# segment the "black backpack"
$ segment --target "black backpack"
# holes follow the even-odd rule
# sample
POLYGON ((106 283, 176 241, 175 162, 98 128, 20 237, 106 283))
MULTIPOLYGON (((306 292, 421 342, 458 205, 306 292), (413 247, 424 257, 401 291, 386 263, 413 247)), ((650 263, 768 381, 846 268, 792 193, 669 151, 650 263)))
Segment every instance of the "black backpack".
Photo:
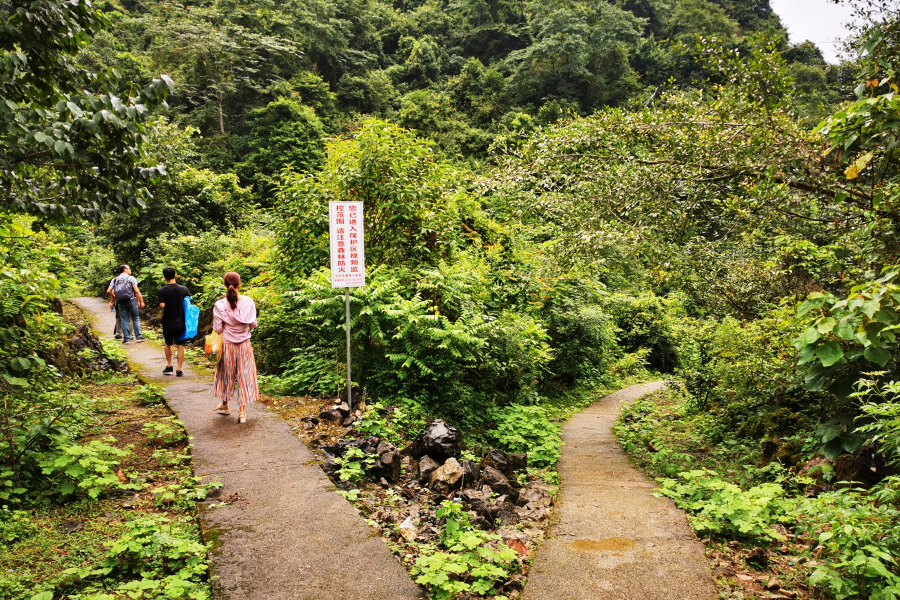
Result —
POLYGON ((130 276, 124 273, 122 273, 113 280, 112 285, 115 296, 116 302, 123 300, 132 298, 135 296, 132 285, 129 282, 130 276))

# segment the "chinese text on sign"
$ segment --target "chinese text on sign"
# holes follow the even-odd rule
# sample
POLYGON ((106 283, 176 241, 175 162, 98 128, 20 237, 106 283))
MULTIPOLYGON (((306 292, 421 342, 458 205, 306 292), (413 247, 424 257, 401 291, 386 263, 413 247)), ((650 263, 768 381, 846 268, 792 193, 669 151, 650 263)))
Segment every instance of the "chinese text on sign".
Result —
POLYGON ((329 202, 329 219, 331 274, 331 285, 336 288, 361 287, 365 285, 365 272, 363 222, 363 202, 329 202))

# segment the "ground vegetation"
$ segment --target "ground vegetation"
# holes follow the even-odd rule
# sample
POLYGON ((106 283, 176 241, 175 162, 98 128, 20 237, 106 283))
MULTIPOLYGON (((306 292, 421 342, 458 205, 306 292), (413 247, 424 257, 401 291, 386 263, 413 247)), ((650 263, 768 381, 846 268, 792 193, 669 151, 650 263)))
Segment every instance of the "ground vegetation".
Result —
MULTIPOLYGON (((372 436, 399 448, 439 419, 479 451, 460 459, 482 466, 491 449, 528 458, 511 487, 554 483, 561 420, 604 390, 655 377, 673 381, 668 394, 635 404, 624 412, 618 432, 630 453, 689 514, 722 572, 721 592, 730 598, 792 593, 819 598, 881 599, 896 596, 897 337, 898 311, 897 41, 900 11, 891 0, 854 1, 860 16, 846 63, 828 66, 812 43, 790 43, 768 2, 731 0, 518 3, 399 1, 175 4, 110 0, 101 4, 11 3, 0 6, 3 140, 0 299, 0 388, 4 403, 3 525, 15 547, 23 511, 58 511, 62 497, 85 509, 146 493, 147 477, 122 467, 138 452, 177 447, 178 424, 154 414, 141 446, 107 440, 90 425, 91 392, 73 403, 71 389, 92 389, 94 370, 118 369, 122 357, 73 326, 59 300, 73 293, 101 293, 121 262, 131 263, 147 296, 160 284, 162 266, 173 266, 204 310, 223 294, 221 273, 236 270, 261 312, 254 340, 265 391, 273 398, 301 398, 331 415, 344 385, 344 291, 330 287, 327 202, 354 199, 365 203, 367 286, 350 290, 352 379, 368 411, 339 416, 346 447, 322 452, 333 477, 401 552, 420 548, 407 566, 436 597, 517 595, 522 560, 505 552, 514 539, 445 503, 456 492, 415 479, 402 506, 373 470, 385 454, 360 442, 372 436), (419 504, 423 539, 403 537, 410 504, 419 504), (777 587, 742 579, 779 576, 777 587)), ((119 544, 102 553, 96 537, 91 560, 5 584, 23 599, 61 589, 77 594, 192 588, 202 598, 205 578, 192 524, 167 508, 169 522, 123 519, 122 541, 159 563, 152 583, 141 583, 119 544), (160 531, 171 526, 185 546, 162 548, 160 531)), ((168 473, 162 499, 196 498, 185 464, 157 465, 168 473)), ((310 419, 296 423, 320 449, 340 441, 325 439, 310 419)), ((422 453, 400 468, 409 478, 422 453)))

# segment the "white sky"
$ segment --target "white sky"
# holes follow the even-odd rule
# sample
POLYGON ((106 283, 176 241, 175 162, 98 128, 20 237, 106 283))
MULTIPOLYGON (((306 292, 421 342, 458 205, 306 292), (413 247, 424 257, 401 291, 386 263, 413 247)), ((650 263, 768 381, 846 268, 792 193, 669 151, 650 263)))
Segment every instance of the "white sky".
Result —
POLYGON ((846 4, 835 4, 827 0, 770 0, 771 7, 780 17, 789 34, 791 43, 801 43, 807 40, 814 42, 821 50, 827 62, 837 63, 840 44, 835 42, 843 38, 848 33, 844 25, 851 18, 851 8, 846 4))

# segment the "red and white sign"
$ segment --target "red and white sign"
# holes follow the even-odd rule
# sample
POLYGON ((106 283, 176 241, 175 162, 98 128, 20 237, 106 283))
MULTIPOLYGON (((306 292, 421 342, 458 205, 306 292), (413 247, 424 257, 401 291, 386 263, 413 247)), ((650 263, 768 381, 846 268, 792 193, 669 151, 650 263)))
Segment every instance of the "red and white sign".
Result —
POLYGON ((364 233, 363 218, 363 203, 356 201, 329 202, 329 225, 331 269, 331 283, 333 288, 361 287, 365 285, 364 233))

